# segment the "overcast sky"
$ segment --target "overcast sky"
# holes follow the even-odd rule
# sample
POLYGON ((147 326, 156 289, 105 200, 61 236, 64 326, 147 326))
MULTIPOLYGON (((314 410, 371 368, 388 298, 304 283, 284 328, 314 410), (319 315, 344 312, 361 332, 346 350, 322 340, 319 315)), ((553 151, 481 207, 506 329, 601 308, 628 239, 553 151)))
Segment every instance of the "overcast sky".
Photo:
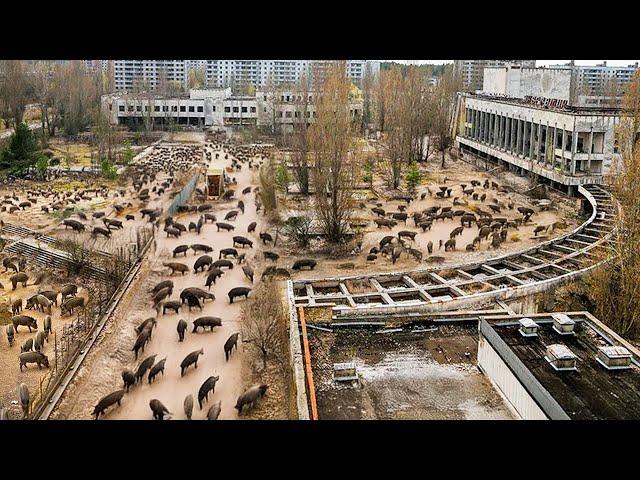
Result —
MULTIPOLYGON (((418 64, 433 64, 450 63, 454 60, 395 60, 396 62, 418 64)), ((608 66, 622 66, 633 65, 637 60, 606 60, 608 66)), ((571 60, 536 60, 536 66, 544 66, 567 63, 571 60)), ((575 60, 576 65, 593 65, 600 64, 605 60, 575 60)))

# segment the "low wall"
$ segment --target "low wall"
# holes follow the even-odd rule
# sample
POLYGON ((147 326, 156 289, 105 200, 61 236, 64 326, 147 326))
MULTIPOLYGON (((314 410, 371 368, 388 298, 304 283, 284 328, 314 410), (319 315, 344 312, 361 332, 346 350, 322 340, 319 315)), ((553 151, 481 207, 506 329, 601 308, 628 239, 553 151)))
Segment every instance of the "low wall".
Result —
POLYGON ((305 382, 305 373, 304 369, 302 348, 300 338, 298 318, 297 310, 295 305, 292 281, 287 281, 287 290, 286 292, 289 311, 289 346, 295 391, 297 411, 299 420, 309 420, 310 418, 305 382))

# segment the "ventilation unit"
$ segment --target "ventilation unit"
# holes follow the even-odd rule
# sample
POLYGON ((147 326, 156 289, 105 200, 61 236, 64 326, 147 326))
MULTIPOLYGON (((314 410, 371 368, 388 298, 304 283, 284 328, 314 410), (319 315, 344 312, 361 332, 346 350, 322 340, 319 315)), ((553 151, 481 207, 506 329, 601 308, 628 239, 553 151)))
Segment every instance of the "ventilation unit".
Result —
POLYGON ((538 337, 538 324, 533 321, 532 319, 528 318, 523 318, 519 320, 520 327, 518 332, 525 337, 538 337))
POLYGON ((624 347, 620 346, 606 346, 598 348, 598 352, 595 359, 603 366, 609 370, 614 370, 627 369, 631 367, 632 354, 624 347))
POLYGON ((577 356, 563 344, 555 344, 547 346, 545 359, 549 362, 554 369, 558 371, 573 371, 577 370, 576 365, 577 356))
POLYGON ((566 315, 567 314, 559 313, 552 314, 553 322, 553 329, 558 333, 562 335, 575 335, 575 322, 566 315))

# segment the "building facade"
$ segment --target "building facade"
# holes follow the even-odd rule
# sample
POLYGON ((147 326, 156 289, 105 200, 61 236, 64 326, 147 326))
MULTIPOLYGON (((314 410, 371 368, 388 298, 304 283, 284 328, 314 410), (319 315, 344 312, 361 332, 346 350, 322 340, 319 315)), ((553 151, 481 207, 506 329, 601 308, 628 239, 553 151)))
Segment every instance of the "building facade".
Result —
POLYGON ((564 65, 553 65, 548 68, 568 70, 572 73, 572 79, 576 93, 579 97, 580 104, 584 106, 613 106, 620 105, 627 87, 639 67, 638 61, 634 65, 622 66, 608 66, 606 62, 598 65, 578 66, 572 62, 564 65))
POLYGON ((616 107, 585 106, 585 98, 576 91, 574 71, 561 68, 523 68, 519 66, 487 67, 483 76, 483 89, 475 94, 467 93, 460 95, 456 142, 462 154, 506 167, 520 173, 529 172, 553 187, 573 193, 578 184, 602 183, 603 176, 614 172, 619 158, 615 131, 620 119, 620 109, 616 107))
MULTIPOLYGON (((326 71, 333 62, 324 60, 206 60, 206 79, 208 88, 218 88, 230 86, 234 88, 251 85, 257 89, 263 88, 272 85, 295 84, 304 76, 309 79, 322 77, 326 71)), ((380 61, 348 60, 346 64, 346 72, 349 79, 360 87, 366 74, 374 76, 380 75, 380 61)))
POLYGON ((463 84, 463 91, 474 92, 483 88, 484 69, 488 67, 503 67, 507 65, 518 65, 524 68, 535 68, 535 60, 454 60, 454 70, 461 76, 463 84))
POLYGON ((482 159, 522 173, 530 172, 552 187, 567 190, 571 195, 579 184, 601 183, 603 175, 613 172, 618 157, 615 134, 615 128, 620 119, 619 110, 615 109, 557 106, 549 99, 546 105, 540 98, 519 99, 515 98, 502 98, 478 94, 463 94, 461 120, 456 138, 456 144, 463 155, 482 159))
POLYGON ((188 83, 188 76, 190 61, 186 60, 114 60, 114 86, 116 90, 132 90, 138 85, 144 88, 156 89, 160 83, 165 82, 176 84, 181 86, 186 90, 188 83))
MULTIPOLYGON (((316 112, 313 92, 304 94, 292 91, 280 92, 276 95, 269 92, 258 91, 252 96, 232 95, 230 87, 216 89, 190 90, 189 96, 169 98, 150 93, 141 94, 121 93, 102 96, 102 108, 113 125, 140 125, 150 121, 155 125, 171 124, 196 126, 202 128, 252 126, 265 128, 271 131, 279 130, 284 132, 291 131, 295 125, 305 122, 309 125, 316 119, 316 112)), ((350 103, 350 114, 355 121, 362 116, 363 106, 362 98, 356 97, 350 103)))

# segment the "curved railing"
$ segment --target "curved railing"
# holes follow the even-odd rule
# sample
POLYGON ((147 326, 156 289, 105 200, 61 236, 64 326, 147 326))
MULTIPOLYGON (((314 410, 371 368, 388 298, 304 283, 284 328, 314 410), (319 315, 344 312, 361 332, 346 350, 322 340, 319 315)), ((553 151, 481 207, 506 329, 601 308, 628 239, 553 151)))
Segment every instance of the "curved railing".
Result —
POLYGON ((379 314, 424 311, 452 310, 496 300, 508 300, 542 292, 583 275, 599 265, 602 261, 597 252, 612 237, 614 226, 614 206, 610 194, 599 185, 579 186, 578 191, 589 202, 592 212, 586 221, 569 233, 525 249, 478 262, 398 272, 309 280, 297 280, 292 282, 296 305, 333 305, 335 315, 379 314), (358 284, 358 292, 352 292, 348 286, 358 284))

